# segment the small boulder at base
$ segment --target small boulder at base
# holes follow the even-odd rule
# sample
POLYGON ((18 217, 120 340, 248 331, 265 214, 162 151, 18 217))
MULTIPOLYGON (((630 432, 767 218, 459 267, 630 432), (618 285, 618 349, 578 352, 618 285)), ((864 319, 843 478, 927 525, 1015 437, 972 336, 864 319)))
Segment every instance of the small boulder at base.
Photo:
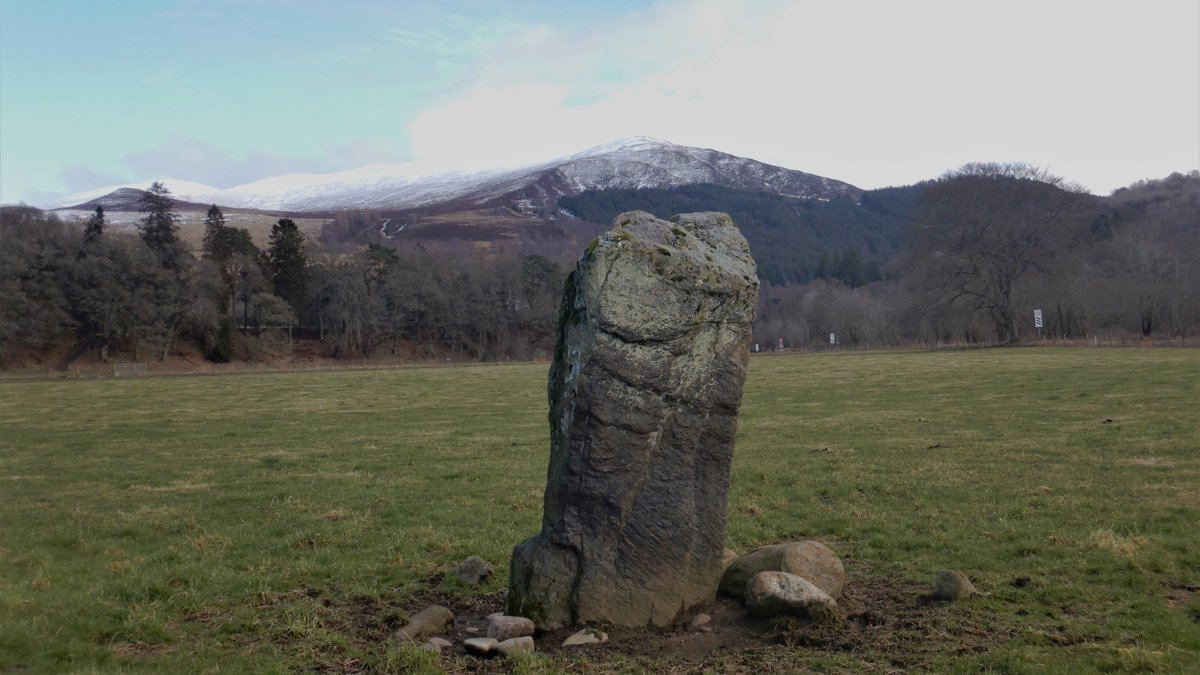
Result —
POLYGON ((493 568, 487 561, 478 556, 470 556, 454 568, 451 573, 454 577, 458 579, 468 586, 476 586, 488 580, 493 574, 493 568))
POLYGON ((427 652, 440 654, 454 645, 450 641, 443 638, 435 637, 429 639, 422 645, 422 649, 427 652))
POLYGON ((605 632, 591 628, 584 628, 569 636, 563 641, 562 646, 564 647, 606 643, 608 640, 608 636, 605 632))
POLYGON ((508 657, 516 653, 531 653, 535 651, 535 643, 533 638, 528 636, 523 636, 509 639, 498 643, 494 649, 503 656, 508 657))
POLYGON ((502 642, 514 638, 534 635, 535 629, 534 622, 528 618, 504 615, 492 616, 489 622, 487 636, 502 642))
POLYGON ((968 598, 978 593, 965 574, 952 570, 941 570, 936 577, 932 593, 928 596, 930 600, 947 601, 954 601, 968 598))
POLYGON ((741 597, 749 580, 758 573, 766 571, 781 571, 803 577, 829 596, 835 599, 841 596, 845 585, 845 573, 843 564, 834 552, 821 542, 807 541, 785 543, 762 547, 738 558, 727 567, 722 577, 719 589, 721 594, 731 597, 741 597))
POLYGON ((757 617, 768 617, 790 615, 819 619, 835 616, 837 612, 837 602, 827 594, 805 579, 790 573, 775 571, 765 571, 754 576, 746 585, 744 593, 747 610, 757 617))
POLYGON ((433 605, 412 616, 408 624, 400 629, 393 635, 393 639, 399 642, 414 642, 424 637, 444 633, 454 623, 454 615, 450 610, 439 605, 433 605))
POLYGON ((492 638, 468 638, 463 643, 464 647, 468 653, 479 656, 488 656, 495 652, 499 642, 492 638))

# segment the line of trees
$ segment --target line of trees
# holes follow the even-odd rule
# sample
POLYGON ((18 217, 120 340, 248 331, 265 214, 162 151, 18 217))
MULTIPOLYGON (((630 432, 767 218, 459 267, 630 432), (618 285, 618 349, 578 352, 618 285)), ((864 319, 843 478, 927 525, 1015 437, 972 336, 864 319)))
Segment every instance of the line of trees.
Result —
POLYGON ((827 343, 832 332, 843 345, 875 346, 939 343, 1012 343, 1036 338, 1032 310, 1043 309, 1042 337, 1073 339, 1105 337, 1184 337, 1200 323, 1200 294, 1197 289, 1200 255, 1200 173, 1138 183, 1102 200, 1038 169, 1019 164, 969 164, 926 185, 908 217, 907 246, 884 267, 882 279, 861 285, 825 278, 802 284, 764 284, 756 332, 760 341, 771 344, 782 338, 787 346, 814 347, 827 343))
POLYGON ((219 206, 208 209, 199 259, 179 239, 179 218, 168 190, 157 182, 143 196, 136 236, 108 229, 102 206, 81 226, 25 206, 0 208, 0 365, 7 365, 24 353, 45 353, 69 344, 63 365, 94 349, 104 361, 116 350, 133 359, 164 358, 182 341, 194 344, 212 362, 260 358, 288 352, 297 337, 318 339, 325 353, 334 356, 369 356, 384 348, 396 353, 405 348, 430 356, 448 352, 475 359, 530 358, 548 349, 563 275, 557 264, 543 257, 501 253, 464 259, 422 251, 398 251, 373 244, 349 255, 321 252, 288 217, 273 224, 266 250, 258 249, 247 230, 229 226, 219 206))
MULTIPOLYGON (((794 347, 820 347, 835 332, 841 345, 882 346, 955 342, 1008 344, 1033 338, 1032 311, 1043 309, 1043 336, 1054 338, 1186 336, 1200 321, 1200 172, 1139 183, 1101 199, 1044 172, 1021 164, 971 164, 922 185, 866 192, 858 202, 798 204, 795 199, 702 186, 666 191, 598 193, 565 201, 586 212, 651 206, 713 211, 728 203, 748 220, 741 225, 757 258, 766 259, 755 340, 794 347), (836 222, 852 229, 833 237, 836 222)), ((208 209, 198 258, 180 241, 178 216, 167 188, 156 182, 144 195, 136 234, 110 231, 102 207, 80 224, 24 206, 0 208, 0 366, 29 353, 61 352, 64 364, 91 350, 107 361, 116 350, 136 360, 163 357, 189 343, 210 361, 251 360, 302 349, 339 357, 393 354, 481 359, 529 358, 549 352, 565 271, 546 257, 505 252, 398 250, 372 242, 347 251, 344 241, 332 250, 308 239, 290 218, 278 219, 261 251, 246 230, 230 226, 218 206, 208 209)))

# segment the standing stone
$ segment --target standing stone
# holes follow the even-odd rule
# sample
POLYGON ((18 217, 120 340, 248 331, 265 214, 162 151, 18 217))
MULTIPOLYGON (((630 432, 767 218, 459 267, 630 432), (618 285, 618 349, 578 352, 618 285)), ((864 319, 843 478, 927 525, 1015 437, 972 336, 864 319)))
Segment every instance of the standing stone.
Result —
POLYGON ((508 613, 532 618, 542 630, 580 623, 664 627, 713 599, 721 573, 731 458, 759 286, 755 266, 746 241, 725 213, 685 214, 665 222, 641 211, 618 215, 613 228, 590 246, 567 281, 558 326, 558 339, 549 376, 551 447, 542 531, 515 548, 511 565, 508 613))

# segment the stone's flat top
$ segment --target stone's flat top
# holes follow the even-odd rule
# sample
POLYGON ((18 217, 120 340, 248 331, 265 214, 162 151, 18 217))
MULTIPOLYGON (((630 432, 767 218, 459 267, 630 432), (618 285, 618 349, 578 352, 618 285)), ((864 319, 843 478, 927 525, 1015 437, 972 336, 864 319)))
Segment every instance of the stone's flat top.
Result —
POLYGON ((636 211, 619 215, 613 228, 599 237, 581 262, 581 269, 596 264, 598 273, 584 276, 584 292, 599 328, 630 342, 664 342, 683 336, 697 321, 751 323, 757 306, 746 307, 743 303, 727 302, 730 297, 758 287, 756 266, 746 241, 727 214, 715 213, 682 214, 667 222, 644 212, 636 211))
MULTIPOLYGON (((599 237, 592 252, 605 249, 631 250, 648 246, 663 247, 669 255, 677 255, 698 265, 712 265, 728 271, 731 275, 756 276, 756 267, 748 243, 727 214, 714 212, 679 214, 666 221, 642 211, 630 211, 617 216, 612 229, 599 237)), ((679 279, 686 286, 704 286, 707 282, 703 279, 679 279)))

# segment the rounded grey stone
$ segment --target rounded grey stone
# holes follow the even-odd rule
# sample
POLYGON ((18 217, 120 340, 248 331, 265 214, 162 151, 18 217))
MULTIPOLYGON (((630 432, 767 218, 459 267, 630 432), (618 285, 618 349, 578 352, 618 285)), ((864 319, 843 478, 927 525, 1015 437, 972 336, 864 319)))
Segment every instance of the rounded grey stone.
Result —
POLYGON ((747 610, 756 616, 767 617, 786 615, 796 615, 816 619, 824 618, 836 615, 837 609, 836 601, 807 580, 794 574, 777 571, 765 571, 756 575, 747 583, 744 594, 747 610))

